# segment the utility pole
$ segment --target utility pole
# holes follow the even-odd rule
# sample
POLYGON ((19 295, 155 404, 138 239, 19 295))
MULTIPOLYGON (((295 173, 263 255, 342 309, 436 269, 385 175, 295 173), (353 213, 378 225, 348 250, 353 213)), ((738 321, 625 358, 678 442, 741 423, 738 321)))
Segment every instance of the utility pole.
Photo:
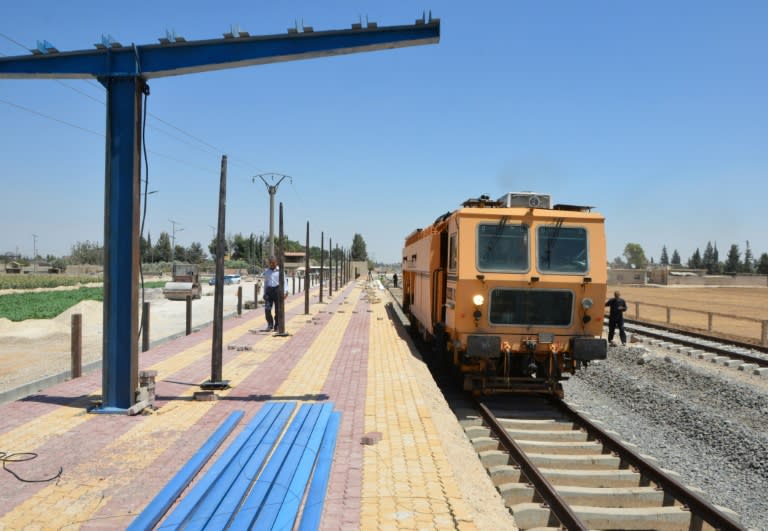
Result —
POLYGON ((264 173, 252 177, 252 182, 256 182, 257 177, 263 181, 268 191, 270 197, 269 222, 269 246, 270 252, 269 256, 275 256, 274 247, 274 199, 280 184, 286 177, 292 184, 292 178, 287 175, 275 173, 264 173), (270 179, 271 183, 266 181, 265 177, 270 179))
POLYGON ((38 236, 39 235, 33 234, 32 233, 33 239, 33 258, 32 256, 33 264, 33 274, 36 274, 36 258, 37 254, 36 243, 38 236))
POLYGON ((180 223, 169 219, 172 224, 172 234, 171 257, 172 265, 171 274, 173 275, 175 264, 175 235, 177 231, 180 232, 184 230, 183 228, 176 229, 176 225, 180 225, 180 223))

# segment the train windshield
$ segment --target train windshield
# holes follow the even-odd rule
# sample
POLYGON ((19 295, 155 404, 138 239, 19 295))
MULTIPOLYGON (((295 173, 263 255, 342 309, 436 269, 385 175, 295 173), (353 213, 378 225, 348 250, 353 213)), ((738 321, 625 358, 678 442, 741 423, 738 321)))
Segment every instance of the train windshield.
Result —
POLYGON ((585 228, 577 227, 563 227, 559 224, 552 226, 542 226, 538 228, 537 248, 538 252, 538 271, 546 273, 584 273, 588 270, 587 249, 587 232, 585 228))
POLYGON ((572 291, 557 290, 501 289, 495 289, 491 291, 489 320, 493 324, 531 326, 569 326, 571 322, 573 295, 572 291))
POLYGON ((528 226, 524 225, 511 225, 507 223, 507 218, 503 217, 498 223, 479 224, 478 229, 477 268, 481 271, 527 271, 529 267, 528 226))

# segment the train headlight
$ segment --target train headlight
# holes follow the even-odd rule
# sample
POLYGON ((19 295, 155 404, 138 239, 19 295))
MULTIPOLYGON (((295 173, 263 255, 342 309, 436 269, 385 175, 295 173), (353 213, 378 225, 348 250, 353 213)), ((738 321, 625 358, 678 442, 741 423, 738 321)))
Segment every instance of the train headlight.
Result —
POLYGON ((589 310, 593 305, 593 300, 590 298, 583 298, 581 302, 582 306, 585 310, 589 310))
POLYGON ((484 297, 482 294, 478 294, 473 296, 472 301, 475 306, 482 306, 484 302, 484 297))

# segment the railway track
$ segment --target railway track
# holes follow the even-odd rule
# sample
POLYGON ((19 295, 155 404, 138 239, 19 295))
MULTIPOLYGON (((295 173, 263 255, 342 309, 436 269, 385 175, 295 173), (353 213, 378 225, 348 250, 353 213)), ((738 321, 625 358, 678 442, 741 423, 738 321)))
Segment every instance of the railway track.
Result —
POLYGON ((688 353, 694 356, 704 352, 712 355, 705 357, 725 365, 735 365, 738 363, 730 363, 731 359, 744 364, 751 364, 758 368, 768 368, 768 348, 747 343, 723 339, 719 339, 704 335, 640 321, 627 321, 624 322, 626 331, 634 334, 640 338, 653 339, 697 351, 688 353))
POLYGON ((653 529, 676 530, 707 529, 743 529, 733 514, 714 506, 699 494, 679 483, 671 473, 663 470, 581 415, 563 402, 535 397, 508 397, 476 403, 477 415, 466 414, 462 424, 480 459, 521 529, 563 528, 572 529, 653 529))

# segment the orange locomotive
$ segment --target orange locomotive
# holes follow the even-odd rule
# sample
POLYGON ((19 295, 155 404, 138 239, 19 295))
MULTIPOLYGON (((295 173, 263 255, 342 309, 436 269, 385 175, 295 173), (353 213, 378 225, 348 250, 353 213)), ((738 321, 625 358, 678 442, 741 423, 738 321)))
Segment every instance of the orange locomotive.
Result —
POLYGON ((561 380, 589 361, 607 358, 607 341, 601 337, 607 276, 604 217, 587 207, 571 205, 550 205, 550 196, 525 192, 506 194, 495 202, 486 196, 464 202, 461 208, 440 217, 430 226, 415 231, 406 238, 403 253, 403 307, 410 318, 413 330, 434 344, 436 354, 463 375, 464 388, 479 393, 514 392, 544 392, 562 396, 561 380))

